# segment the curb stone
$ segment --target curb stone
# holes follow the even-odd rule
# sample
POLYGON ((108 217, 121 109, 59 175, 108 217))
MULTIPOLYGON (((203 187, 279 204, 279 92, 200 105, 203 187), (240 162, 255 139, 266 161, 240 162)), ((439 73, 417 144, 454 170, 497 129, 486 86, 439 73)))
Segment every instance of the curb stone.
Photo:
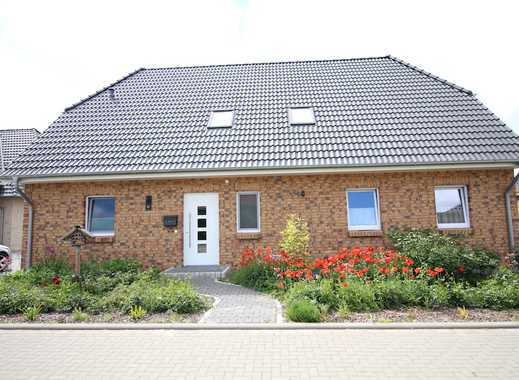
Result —
POLYGON ((341 329, 358 330, 406 330, 429 329, 519 329, 519 322, 464 322, 442 323, 422 323, 416 322, 414 323, 335 323, 275 323, 253 324, 212 324, 180 323, 143 323, 139 324, 97 323, 60 324, 56 323, 0 323, 0 330, 337 330, 341 329))

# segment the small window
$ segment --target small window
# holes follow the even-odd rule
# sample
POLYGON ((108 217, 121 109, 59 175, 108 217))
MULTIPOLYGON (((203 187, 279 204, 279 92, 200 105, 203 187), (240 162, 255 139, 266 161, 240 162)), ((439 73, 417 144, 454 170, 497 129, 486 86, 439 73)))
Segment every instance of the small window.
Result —
POLYGON ((347 191, 347 202, 348 224, 348 230, 381 230, 378 200, 378 193, 376 189, 355 189, 347 191))
POLYGON ((289 108, 289 121, 291 125, 308 125, 315 124, 315 119, 314 115, 313 108, 309 107, 295 107, 293 108, 289 108))
POLYGON ((469 228, 469 223, 467 193, 465 186, 454 186, 450 187, 439 187, 435 189, 435 199, 437 223, 438 228, 469 228))
POLYGON ((238 232, 260 232, 260 210, 259 193, 255 192, 242 192, 237 194, 237 224, 238 232))
POLYGON ((95 235, 112 235, 114 231, 115 201, 113 197, 87 197, 87 218, 86 225, 89 232, 95 235))
POLYGON ((232 127, 233 123, 233 118, 234 112, 232 111, 213 111, 210 116, 208 126, 208 128, 227 128, 232 127))

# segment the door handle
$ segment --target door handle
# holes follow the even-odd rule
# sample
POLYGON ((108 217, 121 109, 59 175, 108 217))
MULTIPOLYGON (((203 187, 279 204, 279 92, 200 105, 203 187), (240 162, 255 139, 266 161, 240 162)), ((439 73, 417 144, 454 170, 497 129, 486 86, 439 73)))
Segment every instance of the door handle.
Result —
POLYGON ((189 243, 188 244, 189 248, 191 248, 191 237, 192 215, 190 211, 189 216, 189 220, 188 235, 188 239, 189 243))

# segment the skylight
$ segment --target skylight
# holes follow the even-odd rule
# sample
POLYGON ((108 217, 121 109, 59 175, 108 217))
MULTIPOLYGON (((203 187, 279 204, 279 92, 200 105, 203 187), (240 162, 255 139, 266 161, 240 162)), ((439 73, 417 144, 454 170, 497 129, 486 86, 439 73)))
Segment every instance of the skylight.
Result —
POLYGON ((208 128, 227 128, 232 127, 233 121, 233 117, 234 111, 230 110, 224 110, 220 111, 212 111, 209 119, 208 128))
POLYGON ((315 119, 313 109, 312 107, 294 107, 289 109, 289 121, 291 125, 308 125, 315 124, 315 119))

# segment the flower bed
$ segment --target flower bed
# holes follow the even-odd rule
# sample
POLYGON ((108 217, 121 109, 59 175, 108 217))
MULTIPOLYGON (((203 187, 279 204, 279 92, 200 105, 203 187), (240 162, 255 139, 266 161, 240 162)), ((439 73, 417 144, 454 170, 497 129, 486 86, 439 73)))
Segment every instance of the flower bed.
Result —
POLYGON ((268 247, 255 250, 247 249, 241 255, 241 269, 231 276, 231 281, 275 294, 285 303, 287 316, 294 321, 336 320, 339 314, 344 318, 354 312, 375 312, 412 307, 434 310, 450 308, 465 310, 471 308, 500 310, 519 308, 519 275, 505 268, 498 269, 493 255, 489 254, 487 261, 483 258, 471 259, 470 272, 462 264, 455 266, 446 258, 444 266, 429 266, 420 261, 390 249, 370 247, 348 249, 343 247, 333 256, 312 258, 308 255, 291 256, 284 250, 276 254, 268 247), (484 271, 474 264, 479 259, 484 271))
POLYGON ((56 321, 60 322, 75 321, 79 322, 92 321, 114 322, 127 320, 142 321, 192 320, 187 315, 195 315, 206 309, 207 301, 195 291, 189 283, 168 278, 154 269, 143 272, 139 263, 132 260, 110 260, 99 263, 91 262, 82 264, 82 273, 80 282, 74 277, 70 267, 64 260, 53 259, 29 269, 0 277, 0 321, 8 322, 26 320, 56 321))

